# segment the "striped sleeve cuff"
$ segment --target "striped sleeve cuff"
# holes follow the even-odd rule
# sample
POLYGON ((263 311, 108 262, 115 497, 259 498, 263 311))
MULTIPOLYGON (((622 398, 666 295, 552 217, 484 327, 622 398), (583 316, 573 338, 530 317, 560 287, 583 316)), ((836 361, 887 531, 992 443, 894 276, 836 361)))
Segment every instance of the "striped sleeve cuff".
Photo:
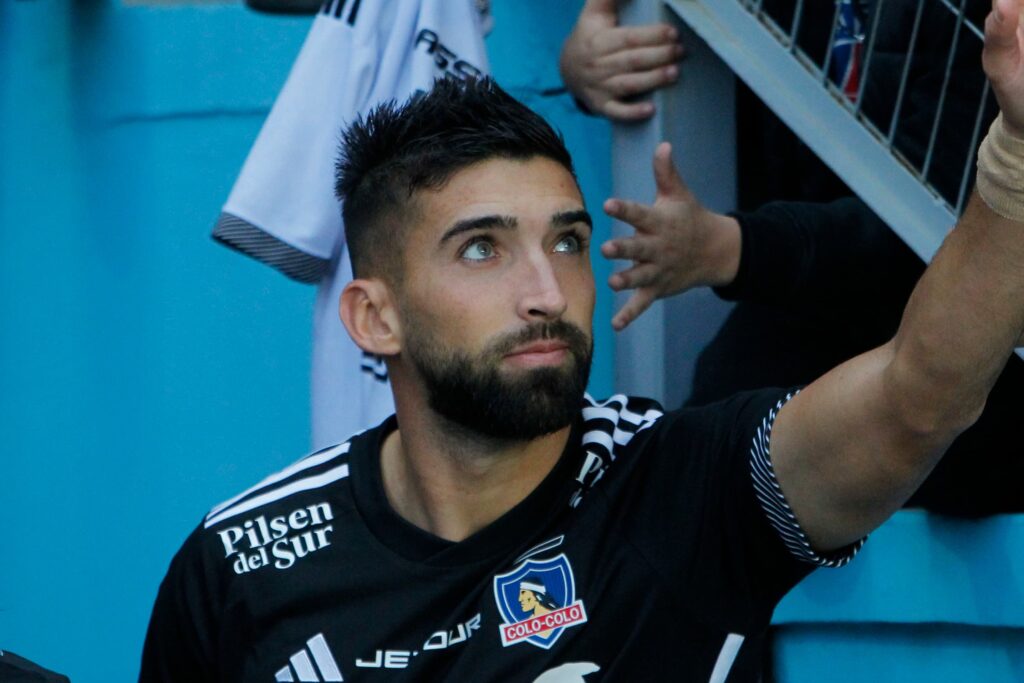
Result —
POLYGON ((280 240, 237 216, 224 212, 220 216, 211 236, 218 242, 273 267, 288 277, 303 283, 312 284, 319 283, 327 272, 330 261, 306 253, 280 240))
POLYGON ((780 400, 763 420, 752 443, 750 464, 755 494, 768 520, 792 556, 801 561, 823 567, 839 568, 850 562, 864 544, 866 537, 850 545, 832 552, 823 554, 813 549, 807 536, 799 524, 778 483, 770 457, 770 442, 772 427, 779 411, 796 393, 789 393, 784 399, 780 400))

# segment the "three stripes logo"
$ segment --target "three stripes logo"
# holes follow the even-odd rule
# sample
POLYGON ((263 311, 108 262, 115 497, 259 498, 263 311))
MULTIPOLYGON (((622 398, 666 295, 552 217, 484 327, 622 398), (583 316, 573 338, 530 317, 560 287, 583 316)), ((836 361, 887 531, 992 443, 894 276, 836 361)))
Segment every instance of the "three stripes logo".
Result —
MULTIPOLYGON (((325 0, 318 13, 326 15, 332 16, 336 19, 342 19, 346 6, 349 5, 349 0, 325 0)), ((361 0, 353 0, 350 7, 345 21, 351 26, 355 24, 359 11, 361 0)))
POLYGON ((336 682, 344 680, 342 675, 322 633, 319 633, 307 640, 306 646, 291 656, 288 664, 275 673, 275 682, 336 682))

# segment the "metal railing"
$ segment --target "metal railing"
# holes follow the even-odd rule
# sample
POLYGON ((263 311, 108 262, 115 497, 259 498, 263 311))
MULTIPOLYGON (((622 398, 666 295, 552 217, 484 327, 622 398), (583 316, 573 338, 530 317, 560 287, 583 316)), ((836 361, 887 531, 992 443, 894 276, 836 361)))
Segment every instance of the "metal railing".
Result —
POLYGON ((818 83, 954 214, 961 214, 973 179, 973 164, 982 133, 995 114, 995 102, 981 68, 982 22, 989 3, 970 0, 890 0, 838 0, 829 7, 831 21, 822 22, 822 2, 755 0, 738 0, 815 79, 818 83), (908 99, 927 100, 912 103, 914 110, 908 114, 908 99), (880 33, 890 38, 886 45, 880 45, 880 33), (899 78, 893 82, 892 69, 898 66, 899 78))
MULTIPOLYGON (((738 78, 923 259, 929 261, 964 207, 974 178, 973 163, 980 139, 996 109, 981 67, 982 23, 991 0, 861 0, 635 0, 623 6, 621 20, 632 25, 664 20, 677 22, 689 52, 679 84, 656 93, 657 114, 649 124, 639 127, 617 126, 613 136, 613 182, 615 195, 648 201, 654 192, 646 161, 658 140, 673 140, 680 169, 698 196, 715 211, 736 207, 736 167, 732 76, 738 78), (855 83, 838 49, 839 40, 859 52, 855 83)), ((644 390, 674 404, 686 391, 694 359, 727 313, 722 304, 700 290, 655 305, 617 339, 617 384, 627 390, 644 390), (667 375, 681 380, 670 386, 663 383, 667 375)), ((628 226, 614 225, 616 233, 629 234, 628 226)))

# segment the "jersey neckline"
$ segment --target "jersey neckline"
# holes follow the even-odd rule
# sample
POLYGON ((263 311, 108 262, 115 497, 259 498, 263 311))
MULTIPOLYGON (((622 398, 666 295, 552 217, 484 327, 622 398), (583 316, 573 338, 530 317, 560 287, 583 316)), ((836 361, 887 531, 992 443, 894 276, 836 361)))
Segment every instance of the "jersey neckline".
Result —
POLYGON ((578 414, 572 425, 566 446, 552 470, 527 497, 492 523, 463 541, 454 542, 443 539, 408 522, 395 511, 387 500, 383 485, 380 464, 381 448, 386 437, 399 426, 395 414, 353 442, 349 456, 351 469, 350 477, 355 505, 368 529, 382 545, 407 560, 437 566, 450 566, 471 564, 509 551, 519 546, 552 518, 560 505, 568 508, 574 485, 573 473, 581 458, 582 417, 578 414))

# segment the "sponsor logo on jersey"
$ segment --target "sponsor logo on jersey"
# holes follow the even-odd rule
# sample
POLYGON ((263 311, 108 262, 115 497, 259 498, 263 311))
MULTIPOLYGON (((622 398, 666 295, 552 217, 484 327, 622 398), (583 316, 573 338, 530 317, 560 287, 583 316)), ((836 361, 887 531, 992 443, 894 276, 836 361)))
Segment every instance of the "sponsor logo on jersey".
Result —
POLYGON ((435 66, 447 76, 463 79, 474 78, 481 78, 484 74, 478 67, 463 59, 442 43, 437 32, 424 28, 416 36, 414 45, 415 49, 423 49, 428 55, 432 56, 435 66))
POLYGON ((289 663, 274 673, 276 682, 338 682, 344 679, 322 633, 318 633, 307 641, 305 646, 289 658, 289 663))
POLYGON ((238 525, 225 528, 217 532, 225 551, 225 557, 232 561, 233 570, 240 575, 270 566, 282 570, 290 568, 299 560, 330 545, 329 535, 333 530, 333 514, 329 503, 324 502, 295 509, 287 514, 268 518, 263 515, 245 521, 238 525))
POLYGON ((549 559, 526 559, 511 571, 494 577, 494 592, 499 612, 504 621, 499 627, 503 647, 525 642, 546 649, 550 648, 566 629, 587 622, 587 616, 583 601, 576 599, 573 571, 567 557, 563 553, 549 559))
POLYGON ((377 649, 372 657, 356 659, 355 666, 359 668, 386 669, 403 669, 409 666, 413 658, 433 651, 446 649, 463 643, 473 636, 474 631, 479 630, 481 622, 481 614, 476 614, 468 620, 460 623, 453 629, 442 629, 431 634, 424 642, 419 650, 393 649, 377 649))

